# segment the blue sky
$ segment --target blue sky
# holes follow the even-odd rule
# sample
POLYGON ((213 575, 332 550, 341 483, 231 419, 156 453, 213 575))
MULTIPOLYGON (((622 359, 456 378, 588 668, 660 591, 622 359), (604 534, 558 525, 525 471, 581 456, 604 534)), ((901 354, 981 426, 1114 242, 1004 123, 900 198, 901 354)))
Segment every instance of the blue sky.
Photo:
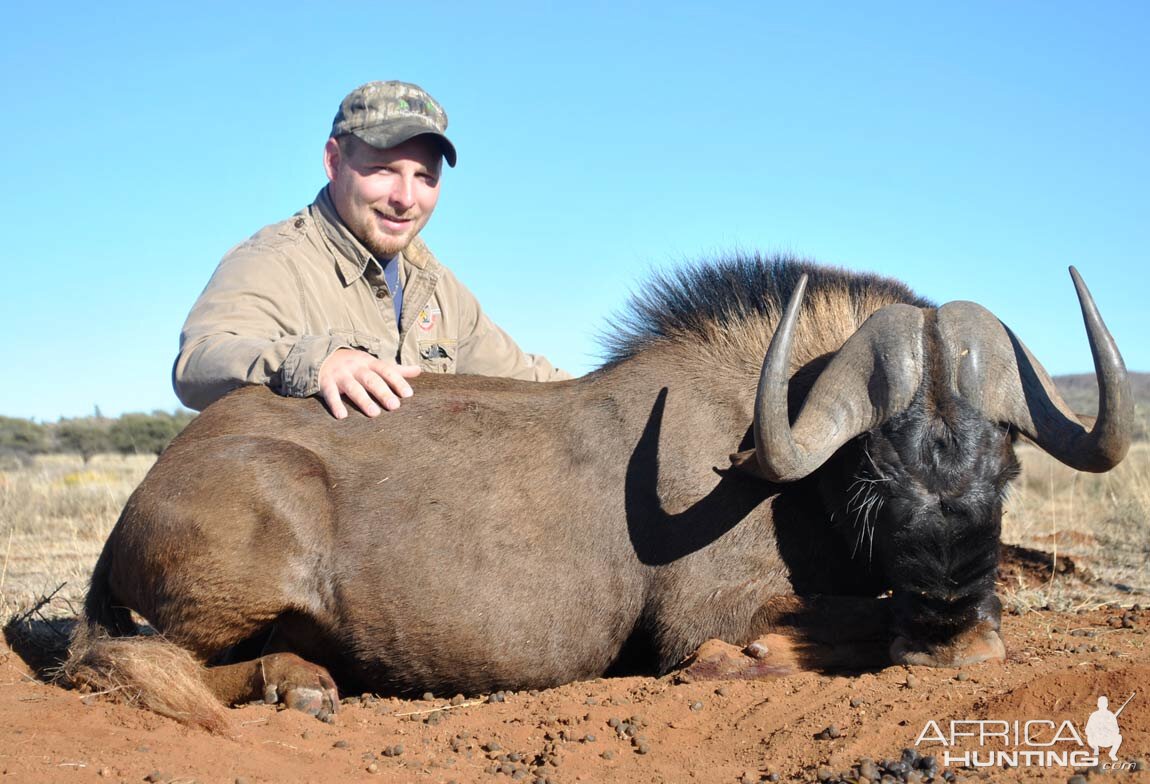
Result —
POLYGON ((1083 272, 1132 370, 1150 371, 1146 299, 1150 277, 1150 5, 1141 2, 879 3, 441 3, 349 5, 334 13, 311 3, 60 3, 52 14, 20 2, 7 4, 0 36, 0 158, 4 179, 0 235, 0 415, 41 418, 176 407, 168 376, 183 318, 225 251, 260 228, 307 205, 323 183, 321 149, 340 98, 362 81, 394 78, 421 83, 446 106, 461 162, 445 176, 439 208, 423 235, 521 345, 579 374, 598 364, 597 339, 649 271, 739 249, 784 252, 900 278, 934 300, 976 299, 1010 324, 1052 373, 1088 372, 1091 361, 1066 265, 1083 272))

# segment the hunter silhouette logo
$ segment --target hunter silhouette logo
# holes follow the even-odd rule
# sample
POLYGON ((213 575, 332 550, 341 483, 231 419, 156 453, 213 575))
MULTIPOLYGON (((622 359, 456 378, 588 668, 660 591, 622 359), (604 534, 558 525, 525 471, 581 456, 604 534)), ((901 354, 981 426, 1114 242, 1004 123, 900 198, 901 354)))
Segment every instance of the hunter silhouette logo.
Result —
POLYGON ((1105 695, 1098 697, 1097 704, 1098 708, 1089 718, 1085 727, 1086 740, 1097 758, 1100 748, 1109 748, 1109 756, 1112 761, 1117 761, 1117 753, 1122 743, 1122 738, 1117 719, 1136 693, 1135 691, 1118 710, 1112 713, 1108 709, 1108 699, 1105 695))
POLYGON ((1119 762, 1117 754, 1123 742, 1118 718, 1138 692, 1133 692, 1116 712, 1110 712, 1108 696, 1097 697, 1097 709, 1089 717, 1084 726, 1069 720, 1055 721, 1048 719, 953 719, 943 723, 929 720, 915 740, 915 748, 925 745, 940 745, 943 766, 960 765, 977 768, 1007 765, 1011 767, 1099 766, 1104 770, 1132 770, 1137 768, 1133 761, 1119 762), (1109 761, 1100 764, 1100 749, 1109 749, 1109 761))

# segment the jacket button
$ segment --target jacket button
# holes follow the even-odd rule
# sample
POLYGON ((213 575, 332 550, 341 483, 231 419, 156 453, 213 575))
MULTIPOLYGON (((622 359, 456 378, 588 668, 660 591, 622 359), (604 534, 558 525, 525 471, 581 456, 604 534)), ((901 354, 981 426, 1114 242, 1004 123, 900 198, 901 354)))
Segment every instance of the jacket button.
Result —
POLYGON ((294 223, 294 227, 298 229, 303 227, 305 222, 303 218, 297 218, 294 223))
POLYGON ((376 298, 382 299, 386 297, 387 293, 386 289, 380 288, 376 290, 376 298))

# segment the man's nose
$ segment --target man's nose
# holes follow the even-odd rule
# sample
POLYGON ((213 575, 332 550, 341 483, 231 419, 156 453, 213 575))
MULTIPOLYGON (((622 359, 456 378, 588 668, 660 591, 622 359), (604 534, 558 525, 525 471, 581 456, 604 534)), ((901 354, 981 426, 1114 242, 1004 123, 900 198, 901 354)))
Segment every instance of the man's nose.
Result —
POLYGON ((401 210, 405 210, 409 209, 415 205, 414 188, 414 178, 402 177, 397 180, 390 195, 390 200, 395 207, 401 210))

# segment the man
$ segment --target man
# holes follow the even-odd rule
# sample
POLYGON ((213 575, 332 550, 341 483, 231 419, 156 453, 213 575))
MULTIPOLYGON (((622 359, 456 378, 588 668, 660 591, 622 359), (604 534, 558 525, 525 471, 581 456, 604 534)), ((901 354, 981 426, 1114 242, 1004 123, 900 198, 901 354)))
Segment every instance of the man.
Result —
POLYGON ((368 83, 351 92, 341 103, 323 152, 328 183, 312 204, 285 221, 267 227, 227 253, 185 321, 172 376, 176 392, 185 405, 199 410, 241 384, 267 384, 279 394, 302 397, 319 393, 336 419, 348 416, 345 398, 370 417, 395 408, 413 392, 408 381, 423 371, 488 375, 533 380, 570 378, 541 357, 525 353, 485 315, 473 295, 435 258, 418 236, 433 212, 439 196, 442 159, 454 167, 457 151, 445 135, 447 117, 441 106, 417 85, 394 81, 368 83))

